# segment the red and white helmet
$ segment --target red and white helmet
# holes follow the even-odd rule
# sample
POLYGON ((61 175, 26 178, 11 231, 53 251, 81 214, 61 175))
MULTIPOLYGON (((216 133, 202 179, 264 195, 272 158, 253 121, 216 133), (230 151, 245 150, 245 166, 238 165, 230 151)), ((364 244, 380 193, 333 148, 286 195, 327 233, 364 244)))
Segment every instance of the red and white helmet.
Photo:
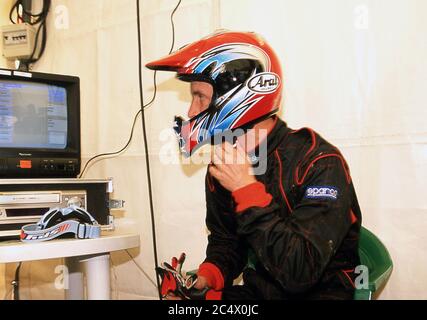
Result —
POLYGON ((283 88, 281 65, 278 58, 272 49, 263 38, 253 32, 233 32, 226 31, 214 34, 188 45, 173 53, 159 60, 151 62, 146 65, 148 69, 177 72, 177 79, 189 82, 194 81, 201 81, 209 83, 213 86, 213 98, 208 109, 187 121, 176 116, 174 128, 178 136, 181 150, 187 156, 191 155, 194 150, 205 143, 213 140, 212 138, 238 128, 246 129, 276 113, 280 107, 283 88))

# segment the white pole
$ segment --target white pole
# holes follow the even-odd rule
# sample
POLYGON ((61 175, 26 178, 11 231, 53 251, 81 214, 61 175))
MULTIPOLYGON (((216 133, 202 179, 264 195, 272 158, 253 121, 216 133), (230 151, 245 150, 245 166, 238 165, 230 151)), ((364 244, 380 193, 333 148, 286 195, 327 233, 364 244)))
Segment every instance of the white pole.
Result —
POLYGON ((96 255, 88 257, 81 261, 84 265, 86 277, 87 287, 87 300, 111 300, 110 287, 110 254, 103 254, 101 255, 96 255))

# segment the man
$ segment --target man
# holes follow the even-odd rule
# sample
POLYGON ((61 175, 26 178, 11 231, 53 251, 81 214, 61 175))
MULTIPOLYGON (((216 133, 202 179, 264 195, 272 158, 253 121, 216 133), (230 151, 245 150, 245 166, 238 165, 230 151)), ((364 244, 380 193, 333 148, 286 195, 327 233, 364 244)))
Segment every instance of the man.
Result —
POLYGON ((191 44, 164 58, 146 65, 150 69, 176 72, 179 79, 191 83, 192 102, 188 114, 190 120, 174 119, 181 150, 188 156, 204 143, 221 141, 221 137, 240 130, 246 134, 216 145, 212 161, 208 168, 206 179, 207 226, 210 232, 206 259, 198 269, 198 279, 193 288, 203 292, 203 298, 232 299, 353 299, 355 268, 359 263, 358 248, 361 214, 347 165, 339 150, 310 129, 292 130, 275 115, 280 107, 283 85, 280 63, 272 48, 255 33, 221 32, 191 44), (233 286, 233 282, 243 271, 243 285, 233 286), (255 136, 256 146, 249 146, 244 142, 255 136), (255 167, 266 169, 256 173, 255 167))

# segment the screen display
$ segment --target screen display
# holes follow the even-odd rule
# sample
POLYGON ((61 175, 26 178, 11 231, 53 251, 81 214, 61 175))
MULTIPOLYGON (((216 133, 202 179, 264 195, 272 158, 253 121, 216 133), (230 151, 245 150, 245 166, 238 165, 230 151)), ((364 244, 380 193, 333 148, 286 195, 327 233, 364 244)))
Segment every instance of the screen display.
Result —
POLYGON ((67 105, 67 93, 65 88, 46 84, 31 82, 4 80, 0 80, 0 148, 34 148, 57 149, 65 149, 67 145, 68 122, 67 105))

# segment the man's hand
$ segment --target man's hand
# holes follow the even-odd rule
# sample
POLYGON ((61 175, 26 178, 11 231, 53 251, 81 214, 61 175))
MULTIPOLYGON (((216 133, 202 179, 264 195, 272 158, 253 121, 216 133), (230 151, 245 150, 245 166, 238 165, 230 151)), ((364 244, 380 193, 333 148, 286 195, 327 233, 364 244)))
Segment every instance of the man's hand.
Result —
POLYGON ((156 269, 158 276, 162 279, 160 291, 163 299, 168 300, 205 300, 207 292, 209 291, 208 282, 205 277, 199 277, 194 274, 182 274, 181 269, 186 257, 185 253, 182 253, 179 259, 173 256, 171 265, 165 262, 161 266, 156 269))
POLYGON ((219 147, 214 148, 212 163, 209 168, 209 173, 226 189, 231 192, 233 192, 257 181, 253 174, 253 170, 247 155, 237 142, 237 148, 234 148, 230 143, 226 142, 219 147))

